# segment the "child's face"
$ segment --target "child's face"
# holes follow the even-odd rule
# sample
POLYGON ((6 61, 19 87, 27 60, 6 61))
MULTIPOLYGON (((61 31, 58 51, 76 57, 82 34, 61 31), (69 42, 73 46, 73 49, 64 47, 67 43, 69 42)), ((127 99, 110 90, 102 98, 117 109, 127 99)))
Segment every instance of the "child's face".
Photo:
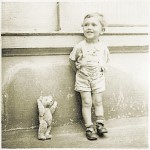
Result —
POLYGON ((102 25, 101 25, 99 20, 97 18, 93 17, 89 18, 86 18, 83 23, 83 29, 84 35, 86 38, 87 39, 92 41, 97 40, 102 30, 102 25))

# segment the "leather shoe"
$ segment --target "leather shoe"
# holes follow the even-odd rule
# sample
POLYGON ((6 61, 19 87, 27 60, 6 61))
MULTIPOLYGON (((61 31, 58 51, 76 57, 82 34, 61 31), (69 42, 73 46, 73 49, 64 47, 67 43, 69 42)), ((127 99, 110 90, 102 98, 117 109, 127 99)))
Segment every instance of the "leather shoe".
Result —
POLYGON ((95 133, 94 129, 92 127, 88 127, 86 130, 86 136, 88 140, 97 140, 97 135, 95 133))
POLYGON ((96 123, 97 134, 100 136, 104 133, 108 133, 107 129, 103 126, 105 125, 101 123, 96 123))

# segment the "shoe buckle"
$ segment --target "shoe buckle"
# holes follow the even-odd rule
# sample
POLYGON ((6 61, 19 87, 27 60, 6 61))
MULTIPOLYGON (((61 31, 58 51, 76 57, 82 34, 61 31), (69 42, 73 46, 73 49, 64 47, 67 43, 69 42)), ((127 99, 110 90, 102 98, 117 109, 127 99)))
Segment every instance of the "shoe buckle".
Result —
POLYGON ((86 131, 90 131, 93 132, 95 130, 91 127, 87 127, 86 131))
POLYGON ((97 123, 96 125, 97 129, 99 129, 103 128, 104 125, 101 123, 97 123))

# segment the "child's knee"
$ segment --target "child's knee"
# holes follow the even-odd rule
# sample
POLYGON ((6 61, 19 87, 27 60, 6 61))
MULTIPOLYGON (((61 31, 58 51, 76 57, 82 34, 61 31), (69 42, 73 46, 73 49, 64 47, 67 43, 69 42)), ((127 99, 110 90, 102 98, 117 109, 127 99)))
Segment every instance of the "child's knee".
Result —
POLYGON ((92 107, 92 101, 90 100, 82 100, 82 106, 85 107, 92 107))
POLYGON ((93 102, 94 106, 102 106, 102 99, 97 99, 93 102))

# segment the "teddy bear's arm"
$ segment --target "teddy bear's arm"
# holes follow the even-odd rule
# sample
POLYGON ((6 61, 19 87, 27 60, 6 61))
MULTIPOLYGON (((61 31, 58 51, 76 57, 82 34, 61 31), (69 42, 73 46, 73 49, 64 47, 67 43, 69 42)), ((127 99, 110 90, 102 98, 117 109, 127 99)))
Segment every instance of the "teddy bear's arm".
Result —
POLYGON ((41 117, 43 117, 45 113, 45 109, 43 105, 40 100, 39 98, 37 101, 38 105, 39 115, 41 117))
POLYGON ((57 106, 57 102, 55 100, 54 103, 51 107, 50 109, 52 114, 53 114, 57 106))

